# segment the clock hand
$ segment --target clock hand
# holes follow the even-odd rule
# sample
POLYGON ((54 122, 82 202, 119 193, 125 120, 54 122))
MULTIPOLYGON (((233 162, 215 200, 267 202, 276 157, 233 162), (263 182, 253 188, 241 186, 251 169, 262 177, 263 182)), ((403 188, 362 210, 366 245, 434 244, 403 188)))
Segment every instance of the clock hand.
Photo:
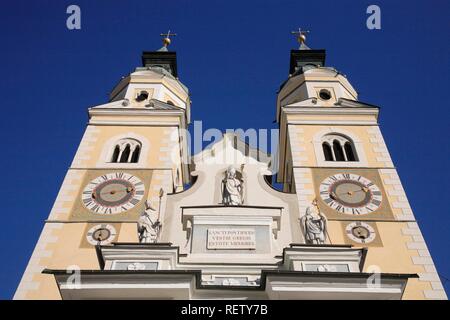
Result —
POLYGON ((107 194, 115 194, 117 192, 121 192, 126 191, 128 193, 132 192, 134 189, 130 187, 125 188, 127 189, 117 190, 113 190, 106 192, 101 192, 100 195, 107 194))
POLYGON ((364 191, 362 192, 366 193, 368 192, 368 188, 364 187, 361 188, 357 190, 344 192, 343 193, 339 193, 336 195, 350 195, 350 196, 357 192, 364 191))

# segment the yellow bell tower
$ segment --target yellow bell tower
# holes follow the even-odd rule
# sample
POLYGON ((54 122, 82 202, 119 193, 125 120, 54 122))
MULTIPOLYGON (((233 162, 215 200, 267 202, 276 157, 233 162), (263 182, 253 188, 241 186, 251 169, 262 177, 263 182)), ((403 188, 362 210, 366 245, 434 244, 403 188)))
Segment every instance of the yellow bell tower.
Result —
MULTIPOLYGON (((305 44, 306 32, 299 30, 296 34, 300 43, 300 49, 291 51, 289 77, 281 86, 277 99, 277 118, 280 128, 280 144, 278 182, 283 183, 284 191, 297 193, 300 215, 304 215, 307 208, 312 205, 325 215, 328 222, 326 243, 336 245, 348 245, 367 248, 364 272, 387 273, 398 274, 403 273, 418 274, 419 278, 412 278, 408 282, 403 299, 446 299, 446 295, 393 163, 378 125, 379 107, 359 101, 357 93, 345 76, 334 68, 325 66, 325 50, 312 50, 305 44)), ((306 243, 313 244, 312 239, 305 238, 306 243)))
POLYGON ((358 100, 358 95, 346 77, 334 68, 325 66, 325 50, 311 50, 305 43, 305 31, 298 31, 300 49, 291 51, 289 77, 281 86, 277 99, 277 119, 280 129, 278 182, 282 183, 285 194, 270 187, 265 176, 272 174, 270 156, 253 149, 229 133, 211 147, 192 157, 192 166, 188 167, 188 141, 186 129, 190 121, 190 101, 188 89, 178 79, 176 53, 168 50, 172 33, 163 34, 163 48, 142 54, 142 66, 119 81, 112 91, 107 103, 90 108, 87 128, 14 297, 18 299, 231 299, 446 299, 446 295, 378 126, 379 107, 358 100), (189 190, 184 190, 184 184, 195 181, 189 190))
POLYGON ((176 53, 167 50, 172 35, 169 31, 163 38, 164 47, 156 51, 142 53, 142 66, 119 81, 112 91, 108 103, 89 108, 89 121, 73 161, 66 175, 59 192, 16 293, 13 299, 61 299, 53 275, 41 273, 46 268, 70 270, 89 269, 99 269, 95 246, 118 242, 139 242, 135 224, 141 212, 147 208, 164 208, 167 193, 183 190, 183 185, 189 182, 189 177, 186 156, 188 150, 185 132, 190 120, 190 101, 188 89, 178 78, 176 53))

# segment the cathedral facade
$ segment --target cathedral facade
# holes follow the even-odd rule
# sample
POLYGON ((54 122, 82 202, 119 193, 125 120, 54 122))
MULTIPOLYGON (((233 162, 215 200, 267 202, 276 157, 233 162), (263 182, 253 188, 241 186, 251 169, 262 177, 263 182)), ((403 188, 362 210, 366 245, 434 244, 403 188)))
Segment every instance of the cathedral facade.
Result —
POLYGON ((190 93, 178 77, 176 53, 168 50, 169 38, 164 38, 164 47, 157 51, 142 53, 142 66, 120 80, 111 92, 108 103, 89 108, 89 123, 16 292, 14 299, 397 299, 446 299, 446 295, 378 126, 379 107, 358 100, 357 93, 346 77, 334 68, 325 66, 325 50, 313 50, 304 45, 304 33, 299 33, 300 49, 291 51, 289 77, 282 83, 277 96, 276 117, 279 127, 278 153, 274 156, 249 146, 236 135, 226 134, 212 146, 193 156, 189 155, 190 93), (274 182, 282 185, 282 191, 273 187, 274 182))

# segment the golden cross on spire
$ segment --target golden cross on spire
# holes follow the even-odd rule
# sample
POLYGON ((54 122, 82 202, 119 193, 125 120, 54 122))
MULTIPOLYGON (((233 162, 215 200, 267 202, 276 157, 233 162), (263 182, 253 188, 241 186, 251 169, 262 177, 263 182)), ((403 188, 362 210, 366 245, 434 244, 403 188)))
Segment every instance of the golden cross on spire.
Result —
POLYGON ((166 33, 161 33, 160 36, 164 37, 163 40, 163 46, 166 48, 170 45, 171 41, 170 36, 177 36, 177 34, 175 33, 171 33, 170 30, 166 33))
POLYGON ((310 32, 309 30, 301 30, 301 28, 299 28, 298 31, 291 31, 291 34, 293 34, 297 36, 297 41, 298 41, 300 45, 300 49, 304 48, 308 48, 305 43, 306 39, 306 34, 310 32))

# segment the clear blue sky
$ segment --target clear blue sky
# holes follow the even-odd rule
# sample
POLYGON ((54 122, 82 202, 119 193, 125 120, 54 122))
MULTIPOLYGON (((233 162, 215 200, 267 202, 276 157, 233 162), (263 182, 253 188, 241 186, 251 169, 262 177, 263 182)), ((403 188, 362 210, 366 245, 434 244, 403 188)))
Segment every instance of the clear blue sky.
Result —
POLYGON ((1 222, 2 260, 0 264, 0 298, 12 297, 30 256, 87 124, 87 107, 107 102, 107 95, 118 80, 139 65, 141 50, 157 50, 161 44, 159 34, 169 28, 179 34, 171 48, 177 52, 180 79, 190 88, 193 102, 192 120, 203 120, 204 128, 274 128, 276 90, 288 75, 289 51, 297 45, 290 32, 300 26, 312 30, 307 42, 310 47, 327 49, 327 66, 333 66, 346 75, 359 93, 359 100, 381 106, 381 128, 439 272, 450 278, 449 235, 450 230, 449 185, 449 70, 450 1, 321 1, 181 1, 93 0, 56 1, 4 0, 0 9, 1 69, 0 88, 3 114, 0 120, 3 151, 0 160, 3 175, 1 222), (80 5, 82 12, 82 30, 70 32, 66 27, 66 7, 71 4, 80 5), (366 28, 366 7, 371 4, 379 4, 382 12, 382 30, 371 31, 366 28))

